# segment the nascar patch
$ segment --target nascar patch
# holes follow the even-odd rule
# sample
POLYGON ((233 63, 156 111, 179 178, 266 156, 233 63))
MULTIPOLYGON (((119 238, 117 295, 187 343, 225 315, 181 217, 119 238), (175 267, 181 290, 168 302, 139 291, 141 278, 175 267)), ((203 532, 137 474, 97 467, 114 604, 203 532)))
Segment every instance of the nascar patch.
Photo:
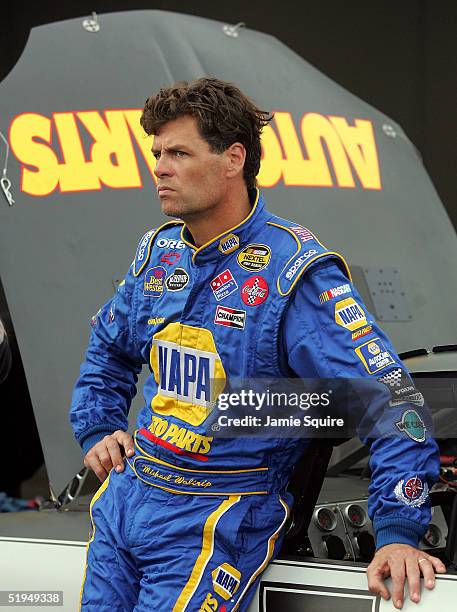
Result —
POLYGON ((351 286, 348 284, 345 284, 329 289, 323 292, 319 296, 319 300, 321 304, 340 296, 351 292, 351 286))
POLYGON ((356 348, 355 351, 357 355, 364 365, 367 371, 371 374, 383 369, 389 365, 396 363, 388 351, 379 337, 373 340, 365 343, 356 348))
POLYGON ((227 236, 221 240, 218 247, 219 251, 225 255, 230 253, 238 249, 240 244, 239 237, 232 233, 227 236))
POLYGON ((265 268, 269 263, 271 256, 271 250, 268 246, 261 244, 251 244, 244 248, 243 248, 237 256, 237 262, 244 270, 257 272, 265 268))
POLYGON ((340 301, 335 304, 335 322, 346 329, 353 331, 367 325, 366 314, 359 304, 351 297, 340 301))
POLYGON ((233 327, 237 329, 244 329, 245 325, 246 315, 246 311, 222 306, 223 305, 218 305, 216 311, 214 321, 215 324, 224 325, 224 326, 233 327))
POLYGON ((227 269, 213 279, 210 284, 215 298, 219 301, 223 299, 237 290, 238 286, 230 270, 227 269))

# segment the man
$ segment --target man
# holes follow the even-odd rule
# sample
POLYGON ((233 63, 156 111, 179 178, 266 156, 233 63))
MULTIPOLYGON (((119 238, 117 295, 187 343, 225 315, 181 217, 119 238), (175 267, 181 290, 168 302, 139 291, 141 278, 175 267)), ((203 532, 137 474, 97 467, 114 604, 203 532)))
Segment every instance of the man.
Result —
MULTIPOLYGON (((277 379, 283 377, 364 379, 364 395, 372 420, 381 422, 391 432, 412 396, 406 393, 395 404, 390 379, 412 382, 385 335, 373 323, 351 281, 346 264, 339 254, 328 251, 308 229, 267 212, 255 185, 261 157, 260 130, 271 118, 257 107, 234 85, 206 77, 190 84, 179 83, 148 98, 140 122, 147 133, 154 136, 152 152, 156 159, 157 191, 164 214, 175 219, 146 234, 139 243, 135 259, 113 298, 94 317, 90 343, 73 396, 71 422, 85 454, 84 462, 104 482, 91 503, 92 533, 82 594, 83 609, 142 610, 246 610, 262 571, 277 552, 292 500, 286 489, 292 467, 307 447, 307 440, 271 438, 216 438, 209 425, 216 396, 233 379, 277 379), (145 403, 133 441, 127 430, 127 414, 142 363, 149 363, 151 373, 144 387, 145 403)), ((394 605, 402 607, 404 582, 407 576, 411 600, 419 601, 421 573, 428 589, 434 586, 434 571, 446 571, 440 561, 416 549, 430 518, 427 491, 437 478, 438 460, 435 442, 429 438, 419 442, 405 434, 363 439, 371 446, 373 475, 369 510, 376 530, 378 551, 368 571, 370 590, 390 597, 382 578, 392 574, 394 605)))

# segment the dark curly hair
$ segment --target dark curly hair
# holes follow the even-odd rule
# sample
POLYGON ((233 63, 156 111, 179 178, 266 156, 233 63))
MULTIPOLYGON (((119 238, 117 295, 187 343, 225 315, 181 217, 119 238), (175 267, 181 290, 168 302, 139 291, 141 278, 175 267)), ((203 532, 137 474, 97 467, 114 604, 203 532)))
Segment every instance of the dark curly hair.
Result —
POLYGON ((261 110, 233 84, 214 78, 205 77, 192 82, 180 81, 167 88, 161 88, 158 93, 149 97, 146 101, 140 121, 142 127, 148 135, 156 134, 165 123, 186 115, 195 117, 201 135, 210 146, 213 152, 221 153, 234 143, 239 142, 243 144, 246 150, 246 157, 243 173, 248 190, 256 186, 256 177, 260 169, 261 152, 260 135, 263 128, 272 118, 272 114, 261 110))

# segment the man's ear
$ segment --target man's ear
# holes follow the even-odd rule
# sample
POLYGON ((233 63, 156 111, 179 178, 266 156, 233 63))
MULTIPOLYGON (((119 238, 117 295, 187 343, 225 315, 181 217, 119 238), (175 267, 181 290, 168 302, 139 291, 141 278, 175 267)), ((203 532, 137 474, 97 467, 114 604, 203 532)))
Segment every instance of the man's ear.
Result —
POLYGON ((234 178, 241 173, 242 175, 246 156, 246 150, 243 144, 235 141, 225 152, 227 164, 227 178, 234 178))

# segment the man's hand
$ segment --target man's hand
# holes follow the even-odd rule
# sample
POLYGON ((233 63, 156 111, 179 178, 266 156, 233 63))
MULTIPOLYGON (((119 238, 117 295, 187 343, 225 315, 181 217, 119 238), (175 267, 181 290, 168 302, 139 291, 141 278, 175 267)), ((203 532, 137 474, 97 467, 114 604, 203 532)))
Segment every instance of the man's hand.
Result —
POLYGON ((435 585, 435 571, 439 573, 445 573, 446 569, 444 565, 439 559, 406 544, 390 544, 384 546, 377 551, 367 570, 369 591, 379 594, 386 600, 390 599, 390 594, 384 582, 384 578, 391 576, 392 580, 392 594, 394 606, 399 609, 403 607, 404 595, 404 585, 407 577, 410 597, 411 601, 418 603, 420 599, 420 575, 422 574, 426 588, 433 589, 435 585))
POLYGON ((134 453, 134 449, 133 438, 128 433, 121 430, 117 430, 112 434, 106 436, 89 450, 84 459, 84 466, 94 471, 99 480, 103 482, 106 478, 110 470, 114 467, 117 472, 122 472, 124 468, 122 453, 123 450, 126 457, 131 457, 134 453))

